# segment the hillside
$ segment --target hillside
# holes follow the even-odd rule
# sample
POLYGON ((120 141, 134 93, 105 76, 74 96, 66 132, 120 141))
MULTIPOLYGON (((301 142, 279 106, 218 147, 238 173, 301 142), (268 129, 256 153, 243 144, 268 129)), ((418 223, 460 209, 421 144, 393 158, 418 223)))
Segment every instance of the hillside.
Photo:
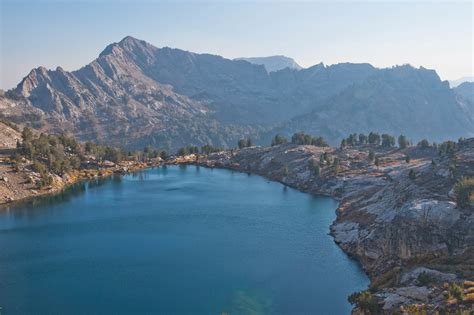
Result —
POLYGON ((21 139, 21 135, 20 133, 14 125, 8 124, 4 122, 0 122, 0 150, 8 149, 12 149, 16 148, 17 142, 17 141, 21 139))
POLYGON ((464 82, 453 89, 456 94, 468 100, 473 104, 474 104, 474 82, 464 82))
POLYGON ((363 82, 353 85, 336 96, 329 99, 326 104, 308 114, 297 117, 277 128, 269 136, 277 133, 290 134, 302 130, 309 133, 325 135, 332 144, 338 144, 345 135, 356 132, 367 133, 374 130, 391 134, 405 134, 413 140, 418 141, 423 138, 428 138, 435 141, 442 141, 474 134, 474 106, 458 99, 453 90, 449 86, 447 82, 442 82, 434 71, 422 68, 416 69, 410 66, 402 66, 381 70, 363 82))

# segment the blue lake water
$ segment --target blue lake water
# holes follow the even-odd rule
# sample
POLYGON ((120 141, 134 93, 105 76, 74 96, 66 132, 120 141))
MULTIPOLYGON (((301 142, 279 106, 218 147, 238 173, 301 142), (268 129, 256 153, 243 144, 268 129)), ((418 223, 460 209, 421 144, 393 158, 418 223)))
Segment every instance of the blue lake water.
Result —
POLYGON ((351 310, 346 298, 349 294, 367 287, 368 279, 357 264, 343 253, 328 234, 330 224, 335 218, 336 200, 309 195, 257 176, 223 170, 189 166, 168 166, 143 171, 135 174, 80 184, 53 198, 43 198, 38 202, 0 211, 0 314, 102 314, 106 313, 217 314, 348 314, 351 310))

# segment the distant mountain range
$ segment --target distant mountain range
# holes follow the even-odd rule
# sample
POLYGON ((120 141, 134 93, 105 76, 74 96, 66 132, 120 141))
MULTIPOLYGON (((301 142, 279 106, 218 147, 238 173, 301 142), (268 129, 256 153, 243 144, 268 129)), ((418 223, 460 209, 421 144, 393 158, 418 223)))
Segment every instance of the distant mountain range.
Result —
POLYGON ((454 88, 465 82, 474 82, 474 77, 472 76, 466 76, 468 77, 463 77, 456 80, 453 80, 449 81, 451 87, 454 88))
POLYGON ((424 137, 436 140, 474 135, 474 104, 462 93, 449 88, 448 82, 442 82, 433 70, 403 66, 380 70, 368 64, 345 63, 328 66, 320 64, 304 69, 287 67, 273 72, 264 66, 241 60, 232 60, 209 54, 198 54, 173 48, 158 48, 142 40, 127 36, 121 41, 107 46, 97 59, 79 70, 68 72, 59 67, 55 70, 48 70, 43 67, 34 69, 13 89, 0 96, 1 115, 17 122, 25 123, 49 132, 70 132, 84 140, 93 140, 133 148, 141 148, 146 144, 172 149, 189 144, 201 145, 234 146, 238 138, 250 136, 257 143, 267 143, 272 135, 279 132, 289 135, 301 130, 321 135, 335 144, 348 133, 375 130, 407 135, 415 140, 424 137))
POLYGON ((323 134, 330 139, 340 139, 349 133, 368 133, 371 129, 395 135, 405 134, 416 140, 423 138, 439 141, 449 139, 455 139, 462 135, 471 135, 474 128, 474 103, 467 98, 464 89, 450 89, 448 83, 441 81, 435 71, 421 68, 417 69, 406 65, 387 69, 380 70, 363 82, 353 84, 337 95, 327 100, 325 104, 306 114, 294 118, 282 124, 278 132, 286 134, 295 130, 300 129, 313 134, 323 134))
POLYGON ((472 101, 470 102, 474 103, 474 82, 464 82, 453 89, 456 94, 466 99, 472 101))
POLYGON ((268 72, 273 72, 287 68, 291 69, 300 70, 303 68, 295 62, 296 61, 289 57, 278 55, 276 56, 260 57, 237 58, 236 60, 244 60, 249 62, 253 64, 262 65, 265 67, 268 72))

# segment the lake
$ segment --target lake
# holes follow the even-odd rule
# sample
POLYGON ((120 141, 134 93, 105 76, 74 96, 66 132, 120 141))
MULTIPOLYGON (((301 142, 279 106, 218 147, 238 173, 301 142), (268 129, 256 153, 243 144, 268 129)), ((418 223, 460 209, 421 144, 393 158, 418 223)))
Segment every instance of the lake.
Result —
POLYGON ((169 166, 145 170, 134 174, 77 184, 61 194, 0 211, 0 314, 53 313, 58 314, 151 313, 174 314, 295 314, 349 314, 351 307, 347 301, 349 293, 367 288, 369 281, 357 263, 347 257, 328 234, 330 224, 335 218, 336 201, 327 197, 312 196, 258 176, 224 170, 190 166, 169 166))

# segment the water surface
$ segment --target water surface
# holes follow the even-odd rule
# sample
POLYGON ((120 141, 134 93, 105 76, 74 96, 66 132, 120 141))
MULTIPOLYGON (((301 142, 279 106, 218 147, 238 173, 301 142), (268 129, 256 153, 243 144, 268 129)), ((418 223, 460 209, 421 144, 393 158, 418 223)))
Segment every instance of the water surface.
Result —
POLYGON ((181 314, 219 314, 224 311, 233 314, 346 314, 351 311, 346 297, 352 292, 366 288, 368 280, 359 267, 340 250, 328 234, 329 226, 335 218, 336 202, 330 198, 312 196, 256 176, 216 169, 170 166, 141 171, 135 174, 76 185, 64 194, 0 212, 0 305, 2 314, 51 313, 61 314, 148 313, 181 314))

